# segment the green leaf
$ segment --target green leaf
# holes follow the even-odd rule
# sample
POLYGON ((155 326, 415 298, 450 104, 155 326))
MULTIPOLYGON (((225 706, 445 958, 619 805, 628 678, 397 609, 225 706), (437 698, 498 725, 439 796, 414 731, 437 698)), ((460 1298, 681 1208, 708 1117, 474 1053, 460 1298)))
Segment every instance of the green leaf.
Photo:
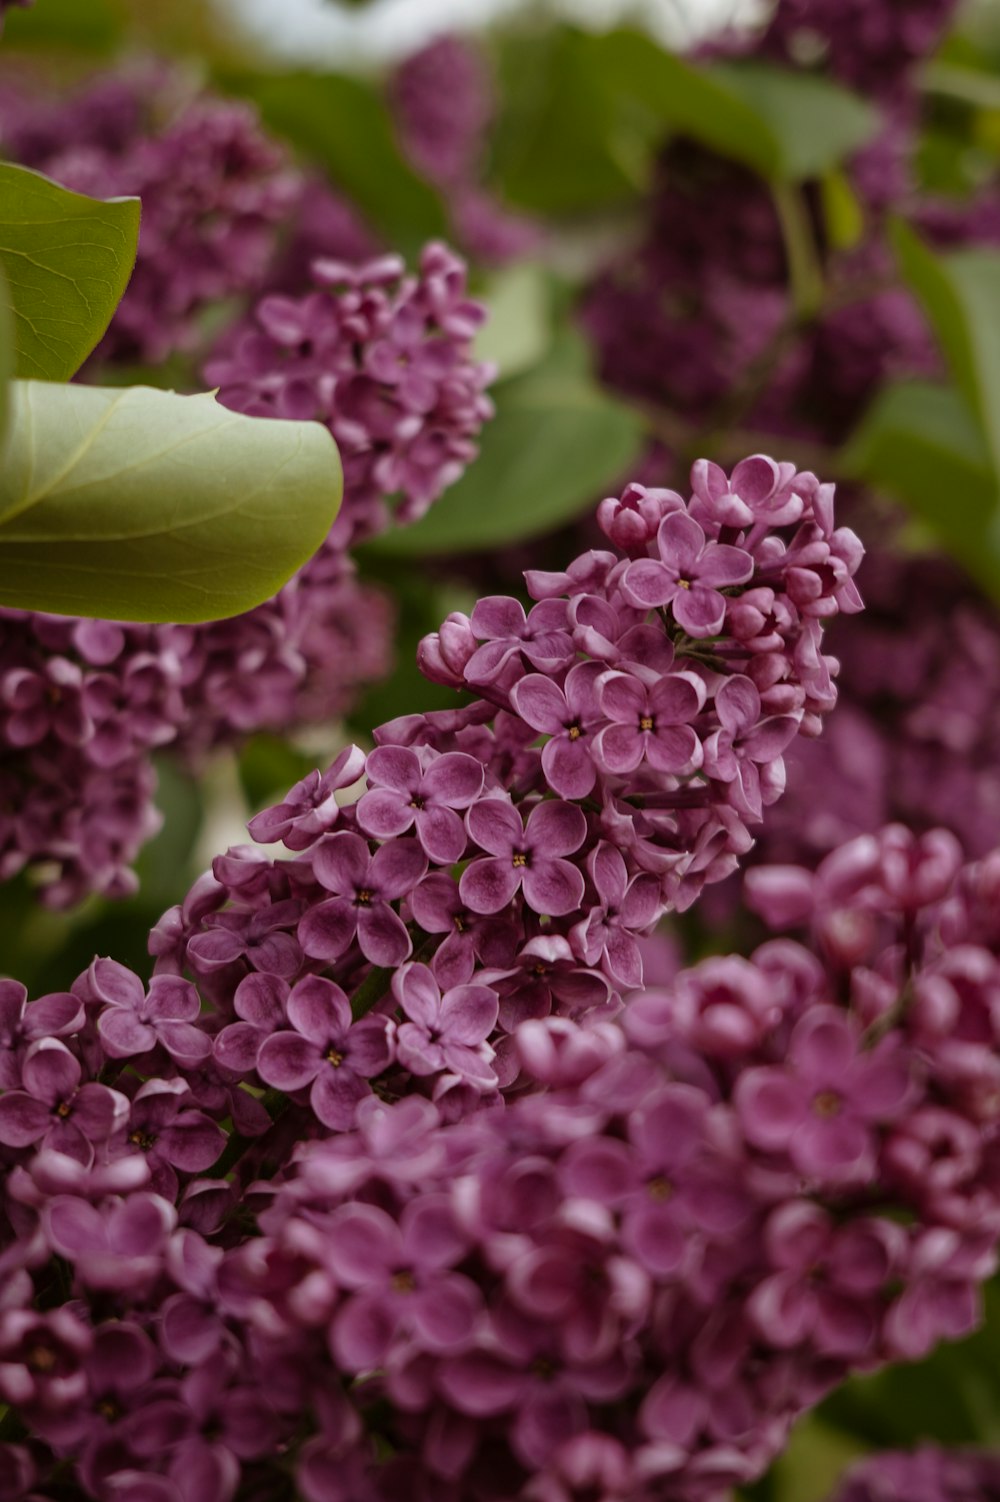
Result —
POLYGON ((596 504, 609 486, 619 484, 643 448, 643 429, 637 413, 603 393, 590 375, 585 344, 578 334, 566 332, 558 339, 546 361, 530 371, 500 383, 493 391, 497 414, 484 430, 478 459, 418 524, 389 532, 370 547, 373 552, 413 556, 480 551, 542 535, 584 513, 596 504))
POLYGON ((920 382, 891 385, 881 393, 861 423, 842 459, 847 474, 891 493, 930 526, 945 548, 995 597, 1000 597, 1000 524, 997 511, 997 483, 986 444, 974 413, 957 390, 920 382))
POLYGON ((100 201, 71 192, 30 169, 0 163, 0 267, 6 275, 13 314, 16 373, 19 377, 61 381, 73 375, 101 339, 125 290, 135 262, 139 230, 140 204, 135 198, 100 201))
POLYGON ((700 66, 662 50, 647 37, 633 31, 619 31, 596 41, 605 71, 614 84, 654 112, 664 124, 691 137, 724 156, 740 161, 770 180, 798 181, 822 175, 869 140, 879 127, 878 113, 862 99, 827 79, 755 62, 700 66))
POLYGON ((8 386, 14 370, 13 328, 5 277, 0 269, 0 448, 1 450, 7 426, 9 402, 8 386))
POLYGON ((224 78, 226 86, 255 100, 267 125, 284 136, 321 167, 393 246, 411 256, 427 239, 445 236, 448 227, 446 213, 436 193, 408 164, 399 147, 385 102, 370 84, 359 78, 317 73, 285 73, 273 75, 231 75, 224 78))
POLYGON ((492 140, 492 179, 506 199, 522 207, 553 217, 609 208, 634 198, 651 184, 654 149, 662 128, 657 120, 638 116, 627 92, 615 87, 592 37, 566 26, 542 32, 531 31, 507 37, 500 52, 501 114, 492 140))
POLYGON ((3 44, 5 52, 19 46, 102 52, 110 51, 120 40, 124 21, 122 4, 117 0, 44 0, 30 9, 14 9, 4 15, 3 44))
POLYGON ((956 380, 982 423, 995 466, 1000 470, 1000 254, 984 250, 965 251, 944 255, 936 254, 906 225, 898 221, 892 228, 893 240, 903 273, 928 314, 956 380))
POLYGON ((548 275, 542 267, 526 262, 496 273, 476 297, 486 306, 488 318, 475 339, 475 358, 494 363, 502 379, 534 366, 543 358, 552 341, 552 296, 548 275))
POLYGON ((123 390, 19 381, 12 385, 11 423, 0 479, 0 601, 4 606, 141 621, 199 621, 241 613, 271 596, 322 543, 337 512, 342 487, 339 460, 331 434, 319 424, 251 418, 222 409, 211 395, 185 397, 141 387, 123 390))

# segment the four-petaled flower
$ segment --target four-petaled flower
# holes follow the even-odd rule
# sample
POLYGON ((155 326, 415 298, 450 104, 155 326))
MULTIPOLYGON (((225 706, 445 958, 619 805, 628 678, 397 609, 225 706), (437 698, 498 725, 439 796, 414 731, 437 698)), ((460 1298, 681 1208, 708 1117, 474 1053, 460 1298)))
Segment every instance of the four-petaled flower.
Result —
POLYGON ((578 868, 564 857, 574 854, 586 838, 587 820, 581 808, 561 801, 543 801, 532 810, 523 826, 521 814, 508 797, 489 796, 472 805, 465 819, 472 839, 488 856, 471 862, 460 878, 460 895, 472 910, 483 914, 496 913, 507 907, 522 888, 526 904, 537 913, 561 917, 579 907, 584 894, 584 879, 578 868))
POLYGON ((409 893, 426 871, 427 859, 418 841, 412 838, 388 841, 372 857, 365 839, 349 831, 328 836, 314 851, 311 865, 317 881, 334 896, 309 910, 299 925, 298 936, 306 955, 331 961, 346 952, 355 936, 366 959, 379 966, 394 967, 402 963, 412 951, 408 929, 389 903, 409 893))
POLYGON ((599 682, 600 706, 609 723, 597 734, 594 751, 602 766, 611 774, 621 776, 635 771, 644 760, 654 771, 671 774, 693 771, 701 765, 702 745, 690 723, 701 710, 705 697, 704 685, 694 675, 675 673, 656 678, 650 683, 632 674, 608 671, 599 682))
POLYGON ((438 754, 424 748, 419 752, 401 746, 378 747, 367 757, 368 790, 357 803, 357 820, 362 829, 379 840, 402 835, 415 825, 415 833, 428 857, 440 865, 450 865, 460 860, 467 844, 465 827, 457 809, 466 810, 483 791, 484 766, 472 756, 459 752, 438 754))
POLYGON ((593 789, 598 775, 590 750, 594 727, 604 723, 605 719, 598 702, 596 684, 604 670, 600 662, 584 662, 571 669, 562 689, 552 679, 539 674, 530 674, 514 685, 510 695, 516 711, 527 724, 550 737, 542 750, 542 767, 549 785, 561 798, 584 799, 593 789))
POLYGON ((710 637, 720 633, 725 619, 726 601, 720 590, 747 582, 754 573, 754 560, 748 552, 730 545, 707 541, 702 527, 686 512, 673 512, 665 517, 658 530, 657 539, 660 559, 638 559, 629 565, 623 576, 623 589, 632 602, 645 609, 670 604, 674 619, 692 637, 710 637))
POLYGON ((798 732, 801 720, 792 714, 761 718, 761 700, 757 689, 749 677, 736 675, 726 680, 717 692, 715 701, 720 727, 704 744, 704 769, 709 776, 733 784, 736 801, 740 810, 756 818, 763 814, 759 767, 777 761, 798 732))
POLYGON ((318 1119, 333 1130, 347 1130, 353 1123, 357 1103, 371 1092, 368 1081, 388 1067, 392 1054, 385 1018, 372 1017, 353 1023, 349 1000, 341 988, 332 981, 313 976, 302 979, 290 993, 286 1007, 289 1029, 272 1033, 261 1046, 256 1067, 262 1081, 286 1093, 310 1088, 310 1105, 318 1119))
POLYGON ((392 990, 407 1019, 396 1028, 396 1052, 399 1062, 418 1077, 449 1070, 482 1090, 496 1085, 496 1076, 490 1064, 495 1052, 486 1041, 497 1023, 498 999, 495 991, 482 984, 458 985, 442 994, 432 972, 425 964, 404 965, 393 978, 392 990))

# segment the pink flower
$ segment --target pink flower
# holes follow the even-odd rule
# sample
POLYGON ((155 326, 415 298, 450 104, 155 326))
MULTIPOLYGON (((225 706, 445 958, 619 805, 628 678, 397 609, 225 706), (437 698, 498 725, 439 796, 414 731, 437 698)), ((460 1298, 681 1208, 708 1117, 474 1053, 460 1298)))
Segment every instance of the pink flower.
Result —
POLYGON ((489 858, 473 860, 460 879, 460 895, 474 911, 485 914, 498 913, 510 904, 519 890, 523 890, 526 903, 536 912, 554 917, 565 915, 580 905, 584 894, 584 880, 578 868, 564 857, 573 854, 584 841, 587 830, 585 814, 573 804, 547 800, 534 808, 523 826, 521 816, 508 797, 488 796, 472 806, 465 818, 470 836, 489 858))
POLYGON ((484 1090, 496 1085, 496 1076, 490 1064, 494 1051, 486 1041, 495 1027, 498 1013, 497 993, 485 985, 459 985, 442 994, 431 970, 424 964, 407 964, 393 976, 392 989, 408 1020, 397 1027, 396 1050, 399 1062, 419 1077, 448 1070, 484 1090))
POLYGON ((754 559, 743 549, 707 540, 702 527, 686 512, 671 512, 661 523, 656 537, 661 560, 639 559, 629 565, 624 574, 623 587, 628 597, 640 607, 649 608, 671 604, 674 620, 693 637, 708 637, 720 634, 725 619, 726 601, 720 590, 747 582, 754 573, 754 559))

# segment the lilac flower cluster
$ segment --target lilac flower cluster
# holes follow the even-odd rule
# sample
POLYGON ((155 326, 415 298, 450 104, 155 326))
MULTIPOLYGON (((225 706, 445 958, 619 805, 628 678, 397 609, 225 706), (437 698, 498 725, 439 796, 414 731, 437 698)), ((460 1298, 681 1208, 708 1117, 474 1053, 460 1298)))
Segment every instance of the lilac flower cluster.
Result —
POLYGON ((995 1502, 1000 1496, 1000 1455, 970 1450, 944 1450, 926 1446, 913 1453, 889 1452, 873 1455, 852 1468, 830 1502, 995 1502))
POLYGON ((130 75, 97 79, 70 100, 25 95, 16 78, 0 97, 0 138, 6 155, 90 196, 138 195, 143 203, 137 267, 108 331, 93 360, 156 364, 175 351, 189 351, 200 343, 200 319, 211 305, 258 288, 274 257, 279 229, 293 214, 302 193, 302 181, 277 144, 262 133, 255 112, 245 105, 207 97, 179 99, 180 80, 164 70, 141 69, 130 75))
POLYGON ((467 298, 465 264, 441 243, 424 248, 418 275, 406 275, 403 260, 391 254, 357 266, 320 258, 311 264, 312 290, 299 298, 274 294, 261 299, 250 318, 229 332, 204 373, 226 406, 252 415, 317 420, 326 423, 339 444, 345 473, 345 502, 329 544, 339 548, 384 529, 391 519, 383 498, 400 494, 396 518, 404 523, 419 518, 476 455, 475 437, 494 409, 483 391, 493 375, 492 367, 473 358, 470 341, 486 315, 481 305, 467 298))
POLYGON ((475 259, 490 265, 501 265, 532 250, 541 236, 538 224, 506 208, 481 183, 482 165, 495 109, 492 84, 484 55, 467 39, 445 34, 409 55, 390 80, 389 95, 403 147, 418 171, 446 194, 454 231, 462 247, 475 259))
MULTIPOLYGON (((389 743, 371 756, 366 794, 342 809, 334 798, 366 765, 353 748, 258 819, 258 836, 282 835, 295 857, 277 864, 249 847, 230 851, 151 936, 159 964, 149 985, 112 960, 96 959, 70 990, 29 1001, 15 981, 0 984, 0 1137, 6 1170, 0 1190, 0 1378, 6 1495, 26 1502, 59 1479, 100 1502, 251 1502, 291 1479, 305 1502, 501 1502, 703 1502, 759 1474, 783 1445, 792 1422, 848 1374, 919 1355, 976 1324, 980 1286, 995 1271, 1000 1228, 998 1033, 1000 851, 964 871, 952 837, 890 828, 840 848, 817 872, 775 867, 754 874, 750 899, 775 925, 809 926, 809 943, 774 937, 749 959, 716 957, 610 1007, 612 945, 588 968, 585 939, 609 931, 599 892, 585 892, 566 953, 543 932, 510 960, 512 912, 495 913, 489 854, 472 856, 459 883, 427 869, 426 844, 453 849, 455 819, 501 802, 467 751, 411 760, 389 743), (388 822, 397 830, 374 851, 357 829, 388 822)), ((562 891, 574 804, 545 800, 551 824, 523 867, 550 896, 562 891)), ((884 1463, 845 1497, 923 1497, 884 1463)), ((943 1462, 926 1502, 959 1502, 958 1475, 943 1462)))
POLYGON ((819 64, 849 85, 867 94, 886 97, 906 87, 907 75, 916 63, 934 52, 957 8, 957 0, 846 0, 779 0, 760 45, 763 53, 797 65, 819 64))
POLYGON ((939 558, 895 553, 885 546, 865 558, 866 613, 854 621, 836 623, 829 642, 842 664, 842 687, 837 716, 822 741, 796 743, 789 751, 787 796, 768 822, 756 858, 813 861, 849 837, 897 818, 918 831, 937 825, 952 829, 970 857, 984 854, 1000 842, 1000 628, 995 609, 973 592, 959 569, 939 558))
POLYGON ((359 582, 344 548, 388 524, 387 496, 400 491, 399 521, 419 516, 475 455, 474 437, 492 409, 483 389, 492 371, 472 357, 470 340, 483 309, 466 297, 464 265, 441 244, 424 251, 419 274, 407 277, 391 256, 352 270, 323 260, 316 262, 317 291, 301 299, 272 294, 259 303, 255 330, 239 325, 228 354, 213 361, 208 374, 230 406, 260 414, 323 418, 338 438, 347 479, 343 509, 323 547, 272 600, 241 616, 199 626, 133 627, 3 611, 6 626, 0 660, 0 771, 7 810, 0 824, 0 880, 27 863, 44 869, 48 902, 64 906, 93 889, 115 896, 135 885, 131 865, 140 846, 157 829, 149 751, 169 744, 189 759, 258 730, 321 722, 348 711, 362 686, 388 671, 393 621, 391 603, 379 589, 359 582))

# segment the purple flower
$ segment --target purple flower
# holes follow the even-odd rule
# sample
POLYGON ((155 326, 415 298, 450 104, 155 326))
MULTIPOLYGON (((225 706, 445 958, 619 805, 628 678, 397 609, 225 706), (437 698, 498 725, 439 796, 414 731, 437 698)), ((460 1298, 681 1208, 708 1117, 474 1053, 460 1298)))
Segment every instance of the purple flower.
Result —
POLYGON ((799 731, 800 720, 791 715, 761 718, 761 700, 757 689, 748 677, 736 675, 727 679, 716 693, 715 702, 720 728, 704 744, 704 767, 708 775, 735 785, 739 795, 739 805, 755 818, 761 818, 762 804, 759 767, 778 760, 799 731))
POLYGON ((83 1021, 83 1004, 78 998, 70 993, 53 993, 28 1004, 26 988, 20 982, 0 979, 0 1089, 17 1089, 21 1082, 20 1066, 24 1051, 29 1044, 43 1037, 59 1037, 77 1031, 83 1021))
POLYGON ((323 775, 316 769, 296 784, 281 803, 262 811, 249 821, 248 829, 253 839, 261 843, 271 843, 279 840, 292 850, 304 850, 334 827, 341 813, 334 793, 357 782, 365 770, 365 753, 352 744, 340 753, 323 775))
POLYGON ((200 1012, 200 1000, 193 985, 175 976, 154 976, 146 993, 138 976, 113 960, 97 958, 88 971, 89 986, 95 999, 107 1003, 98 1018, 98 1032, 106 1052, 113 1058, 126 1058, 146 1053, 160 1043, 178 1063, 196 1064, 211 1054, 211 1042, 202 1030, 193 1024, 200 1012))
POLYGON ((701 743, 690 723, 699 714, 705 699, 705 688, 699 680, 688 674, 673 673, 655 679, 651 684, 630 673, 608 672, 599 681, 599 701, 602 712, 611 723, 599 732, 595 741, 595 755, 602 766, 612 775, 623 776, 635 771, 644 760, 654 771, 671 774, 693 771, 702 763, 701 743))
POLYGON ((82 1283, 90 1289, 140 1294, 150 1287, 160 1271, 167 1240, 176 1223, 176 1212, 168 1202, 155 1195, 140 1191, 119 1202, 106 1202, 100 1211, 86 1201, 68 1196, 55 1196, 42 1212, 46 1237, 53 1251, 72 1262, 82 1283))
POLYGON ((500 678, 506 668, 519 664, 521 653, 532 666, 542 672, 553 673, 569 665, 574 655, 573 642, 567 630, 566 603, 561 600, 544 600, 534 606, 527 615, 518 600, 503 596, 492 596, 478 600, 471 617, 471 627, 477 638, 486 642, 472 655, 465 668, 465 676, 471 684, 488 684, 500 678))
POLYGON ((92 1333, 70 1309, 58 1307, 42 1314, 29 1309, 10 1308, 0 1311, 0 1394, 9 1403, 36 1414, 71 1411, 86 1398, 87 1382, 83 1364, 92 1343, 92 1333))
POLYGON ((573 854, 587 837, 586 815, 574 805, 559 801, 542 802, 532 810, 524 826, 520 814, 508 798, 489 796, 472 805, 466 817, 470 837, 490 858, 473 860, 462 875, 459 888, 461 897, 473 911, 485 914, 498 913, 512 902, 518 891, 523 889, 525 901, 535 912, 553 917, 563 916, 579 907, 584 894, 584 881, 579 869, 563 857, 573 854))
POLYGON ((496 1075, 489 1065, 494 1053, 486 1041, 496 1025, 499 1004, 496 992, 485 985, 458 985, 442 994, 431 970, 424 964, 407 964, 395 973, 392 985, 393 992, 408 1020, 398 1025, 396 1032, 396 1052, 399 1062, 418 1076, 450 1071, 481 1089, 488 1089, 496 1085, 496 1075))
POLYGON ((894 1038, 887 1038, 868 1052, 862 1049, 857 1028, 839 1009, 819 1006, 812 1009, 795 1027, 789 1041, 785 1065, 749 1070, 739 1081, 734 1098, 743 1128, 752 1143, 771 1152, 787 1154, 797 1169, 809 1178, 830 1184, 867 1181, 875 1167, 876 1126, 893 1120, 902 1111, 913 1089, 910 1069, 894 1038))
POLYGON ((317 1118, 331 1129, 341 1131, 351 1127, 358 1102, 370 1093, 368 1081, 387 1067, 392 1057, 385 1018, 367 1018, 353 1024, 349 1000, 338 985, 320 977, 306 977, 292 989, 285 1008, 291 1029, 272 1033, 260 1048, 256 1067, 262 1080, 282 1091, 295 1092, 310 1086, 309 1102, 317 1118))
POLYGON ((373 857, 364 838, 345 831, 328 837, 316 848, 312 860, 313 873, 324 888, 335 895, 307 912, 299 925, 299 939, 306 953, 315 958, 330 960, 344 954, 356 937, 361 951, 372 964, 388 967, 398 966, 409 956, 412 946, 405 925, 389 904, 409 893, 427 870, 427 859, 417 839, 392 840, 381 846, 373 857))
POLYGON ((702 527, 688 513, 674 512, 666 516, 658 529, 657 538, 660 560, 639 559, 629 565, 623 577, 623 588, 630 599, 644 609, 671 604, 674 620, 693 637, 708 637, 720 634, 725 619, 726 601, 720 589, 743 584, 753 576, 754 564, 752 556, 742 549, 706 540, 702 527))
POLYGON ((398 1223, 374 1205, 347 1204, 329 1219, 326 1261, 341 1288, 351 1294, 334 1319, 330 1338, 338 1360, 347 1372, 365 1372, 379 1366, 394 1336, 402 1329, 411 1329, 423 1349, 437 1353, 454 1353, 471 1345, 483 1299, 476 1285, 452 1269, 463 1259, 468 1243, 453 1215, 446 1196, 426 1196, 403 1211, 398 1223))
POLYGON ((21 1070, 21 1088, 0 1095, 0 1143, 19 1149, 38 1143, 85 1163, 92 1162, 94 1144, 104 1142, 127 1120, 128 1099, 120 1093, 96 1082, 81 1083, 82 1073, 79 1061, 61 1041, 43 1037, 29 1046, 21 1070))
POLYGON ((445 936, 434 953, 432 967, 438 983, 447 988, 470 981, 478 962, 490 969, 504 968, 513 958, 519 931, 514 922, 492 915, 482 915, 469 909, 461 897, 458 883, 443 872, 430 872, 413 890, 409 902, 414 919, 426 933, 445 936))
POLYGON ((552 1011, 570 1015, 580 1015, 608 1003, 611 989, 603 975, 583 966, 567 939, 560 934, 546 934, 529 939, 506 969, 496 971, 482 971, 482 978, 497 989, 500 997, 500 1024, 506 1031, 513 1032, 524 1020, 546 1017, 552 1011))
POLYGON ((190 1089, 185 1081, 151 1079, 141 1086, 133 1099, 127 1123, 122 1130, 127 1143, 144 1154, 151 1171, 150 1189, 172 1202, 177 1199, 178 1189, 177 1169, 184 1174, 203 1173, 216 1162, 226 1143, 226 1136, 218 1125, 202 1112, 195 1109, 190 1089))
POLYGON ((596 686, 603 670, 600 663, 580 663, 569 670, 563 689, 549 677, 533 673, 521 679, 511 690, 511 700, 516 711, 531 727, 549 736, 542 752, 542 767, 549 785, 560 797, 577 800, 589 795, 597 781, 597 769, 591 756, 592 734, 595 727, 606 721, 599 705, 596 686))
POLYGON ((247 1075, 255 1068, 260 1047, 269 1035, 285 1025, 286 1005, 289 989, 288 984, 278 976, 254 972, 244 977, 234 993, 233 1006, 240 1020, 221 1029, 214 1041, 213 1050, 216 1061, 225 1069, 237 1074, 247 1075))
MULTIPOLYGON (((206 921, 205 929, 190 939, 186 956, 192 968, 203 976, 235 965, 250 964, 258 971, 289 978, 296 974, 302 964, 302 951, 295 937, 284 930, 296 924, 301 910, 297 902, 290 900, 253 911, 230 910, 211 915, 206 921)), ((252 865, 218 859, 215 863, 222 878, 233 881, 234 867, 242 865, 241 873, 252 882, 258 874, 266 879, 267 863, 256 872, 252 865)), ((230 889, 239 893, 241 882, 235 881, 230 889)))
POLYGON ((601 842, 588 858, 588 868, 596 891, 597 903, 592 906, 586 919, 573 929, 573 938, 588 966, 603 963, 609 976, 618 985, 632 990, 641 986, 643 977, 641 952, 634 936, 649 929, 659 915, 661 900, 660 884, 653 876, 640 872, 630 880, 626 863, 620 851, 606 842, 601 842))
POLYGON ((376 748, 367 759, 368 790, 357 804, 357 822, 366 833, 383 840, 406 833, 412 826, 429 859, 441 865, 451 865, 461 859, 467 840, 464 824, 455 810, 468 808, 483 791, 484 767, 472 757, 454 751, 441 756, 425 750, 422 755, 409 748, 388 746, 376 748))

